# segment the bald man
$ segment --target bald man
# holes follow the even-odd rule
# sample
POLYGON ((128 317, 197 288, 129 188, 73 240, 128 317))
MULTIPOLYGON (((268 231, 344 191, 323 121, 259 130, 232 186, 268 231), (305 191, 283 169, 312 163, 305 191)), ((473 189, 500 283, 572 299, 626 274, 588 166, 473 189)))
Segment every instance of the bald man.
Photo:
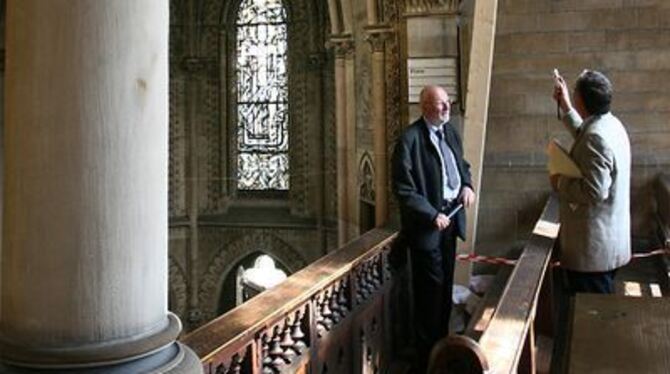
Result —
POLYGON ((438 86, 427 86, 421 91, 420 100, 422 116, 406 129, 397 141, 392 158, 392 175, 394 192, 399 202, 401 219, 401 237, 410 248, 413 284, 414 321, 417 344, 416 372, 425 373, 431 348, 438 339, 447 335, 449 319, 451 310, 456 241, 458 236, 464 240, 466 227, 464 209, 459 210, 451 219, 447 215, 461 202, 466 208, 474 202, 475 196, 471 183, 470 166, 463 158, 462 142, 458 133, 449 122, 451 106, 447 92, 438 86))

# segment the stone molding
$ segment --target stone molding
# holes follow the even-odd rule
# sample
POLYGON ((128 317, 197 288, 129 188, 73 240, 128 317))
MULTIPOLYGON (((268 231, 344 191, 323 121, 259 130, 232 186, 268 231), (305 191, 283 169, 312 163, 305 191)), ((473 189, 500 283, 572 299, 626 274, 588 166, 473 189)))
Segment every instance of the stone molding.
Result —
POLYGON ((384 52, 385 45, 387 41, 391 38, 394 32, 389 26, 380 25, 366 28, 367 35, 366 40, 370 45, 373 52, 384 52))
POLYGON ((449 13, 454 14, 458 13, 461 0, 405 0, 405 15, 423 15, 427 13, 449 13))
POLYGON ((334 50, 336 58, 352 58, 355 53, 355 45, 353 37, 349 34, 344 34, 340 35, 333 35, 330 40, 326 43, 326 47, 334 50))

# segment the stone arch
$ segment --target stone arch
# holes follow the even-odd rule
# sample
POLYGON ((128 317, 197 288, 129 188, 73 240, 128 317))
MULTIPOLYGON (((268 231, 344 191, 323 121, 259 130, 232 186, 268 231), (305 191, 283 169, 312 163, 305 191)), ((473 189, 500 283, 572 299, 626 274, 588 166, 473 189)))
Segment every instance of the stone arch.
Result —
POLYGON ((360 160, 359 165, 358 182, 360 199, 373 204, 375 203, 375 185, 374 181, 375 177, 375 172, 373 160, 369 152, 364 152, 360 160))
POLYGON ((171 256, 169 256, 169 296, 172 309, 171 311, 178 315, 183 321, 187 321, 187 314, 188 282, 183 269, 179 265, 177 261, 171 256))
POLYGON ((276 236, 268 232, 254 232, 243 236, 219 248, 216 254, 210 262, 202 279, 199 291, 199 303, 205 320, 210 320, 216 316, 221 289, 225 280, 229 274, 239 262, 251 254, 259 252, 263 252, 270 255, 292 273, 304 267, 307 263, 298 250, 276 236))

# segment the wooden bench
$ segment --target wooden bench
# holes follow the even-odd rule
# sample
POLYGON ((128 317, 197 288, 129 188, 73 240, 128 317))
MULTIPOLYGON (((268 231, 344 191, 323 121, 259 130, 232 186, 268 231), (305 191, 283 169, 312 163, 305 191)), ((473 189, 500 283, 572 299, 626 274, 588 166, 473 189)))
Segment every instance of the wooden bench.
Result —
POLYGON ((670 321, 667 317, 670 312, 670 298, 634 298, 617 295, 577 294, 574 305, 567 371, 572 374, 593 373, 667 373, 670 366, 670 321))
MULTIPOLYGON (((546 276, 550 265, 554 243, 557 238, 559 229, 558 216, 558 199, 552 195, 548 200, 542 213, 515 267, 509 270, 509 280, 505 283, 501 282, 487 293, 481 313, 475 315, 473 325, 467 329, 465 335, 453 335, 440 340, 432 352, 429 372, 433 374, 456 373, 477 373, 494 372, 498 374, 507 373, 534 373, 536 369, 536 332, 551 334, 551 302, 549 281, 551 277, 546 276), (501 293, 497 303, 493 302, 496 293, 501 293)), ((499 278, 505 277, 504 272, 499 278)))

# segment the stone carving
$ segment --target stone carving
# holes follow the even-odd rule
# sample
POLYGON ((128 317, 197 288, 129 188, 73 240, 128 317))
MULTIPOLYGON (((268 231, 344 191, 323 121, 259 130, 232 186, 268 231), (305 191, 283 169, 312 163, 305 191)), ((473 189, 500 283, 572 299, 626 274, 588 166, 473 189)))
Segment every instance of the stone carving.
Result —
POLYGON ((360 199, 370 204, 375 204, 374 165, 373 160, 368 152, 365 152, 361 158, 359 165, 359 183, 360 199))
POLYGON ((168 208, 170 217, 181 217, 186 216, 186 170, 185 166, 186 154, 186 143, 185 124, 183 118, 185 109, 178 104, 183 101, 185 94, 185 85, 183 80, 173 76, 169 83, 170 88, 169 103, 169 169, 169 185, 168 208))
POLYGON ((460 0, 405 0, 405 10, 407 14, 417 13, 436 12, 451 12, 456 13, 458 11, 460 0))
POLYGON ((174 258, 170 255, 169 260, 169 291, 171 311, 178 315, 183 320, 186 316, 187 306, 188 284, 187 279, 183 271, 174 258))
MULTIPOLYGON (((392 155, 395 143, 402 130, 403 116, 400 103, 402 102, 401 84, 386 84, 387 142, 387 155, 392 155)), ((392 33, 386 43, 385 66, 386 82, 401 82, 402 78, 401 59, 401 52, 399 43, 397 33, 392 33)), ((397 29, 402 21, 400 11, 401 0, 385 0, 383 3, 384 13, 392 29, 397 29)), ((390 214, 397 214, 397 202, 395 198, 389 198, 388 201, 390 214)), ((391 190, 390 177, 387 186, 387 196, 394 196, 391 190)), ((387 170, 392 170, 391 163, 391 157, 387 157, 387 170)))
POLYGON ((370 45, 373 52, 384 52, 385 46, 386 41, 390 39, 393 33, 391 29, 381 28, 377 29, 368 29, 368 34, 366 38, 370 45))
POLYGON ((326 47, 334 49, 336 58, 349 58, 353 56, 355 48, 354 47, 354 42, 352 37, 347 35, 343 36, 332 37, 326 45, 326 47))

